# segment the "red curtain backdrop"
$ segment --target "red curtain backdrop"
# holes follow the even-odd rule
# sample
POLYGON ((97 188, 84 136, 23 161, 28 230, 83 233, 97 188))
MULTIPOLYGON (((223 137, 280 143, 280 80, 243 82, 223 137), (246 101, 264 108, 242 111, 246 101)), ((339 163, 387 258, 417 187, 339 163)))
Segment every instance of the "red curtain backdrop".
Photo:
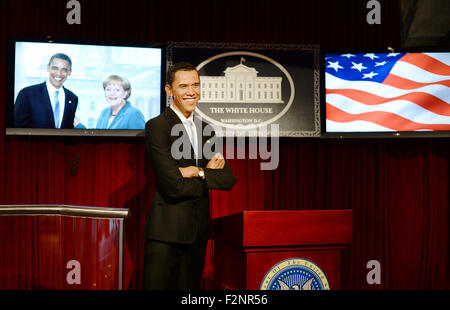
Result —
MULTIPOLYGON (((449 220, 449 138, 417 139, 348 139, 282 138, 279 144, 280 156, 278 169, 271 171, 260 170, 261 160, 228 159, 238 181, 231 192, 212 192, 212 214, 214 218, 245 210, 332 209, 354 209, 354 236, 352 244, 343 252, 342 288, 354 289, 450 289, 449 236, 448 226, 449 220), (381 285, 369 285, 366 281, 368 260, 378 260, 381 265, 381 285)), ((2 107, 13 98, 5 98, 7 68, 12 64, 6 63, 7 38, 12 35, 100 40, 133 41, 180 41, 318 44, 323 48, 359 48, 398 46, 400 33, 398 1, 381 1, 382 17, 380 25, 367 25, 366 1, 355 0, 343 1, 272 1, 266 0, 232 1, 149 1, 143 0, 121 1, 81 0, 81 25, 67 25, 66 0, 8 0, 0 2, 0 101, 2 107)), ((131 216, 125 223, 125 275, 127 289, 141 289, 142 281, 144 240, 142 234, 154 187, 154 175, 148 161, 143 138, 46 137, 21 137, 7 136, 0 130, 0 204, 67 204, 131 209, 131 216)), ((204 275, 204 287, 208 289, 214 273, 212 258, 214 245, 210 241, 204 275)), ((37 227, 24 224, 25 236, 35 234, 37 227)), ((0 110, 0 129, 5 127, 4 108, 0 110)), ((2 249, 0 255, 10 260, 19 260, 2 249)), ((40 261, 40 265, 31 268, 50 268, 50 261, 40 261)), ((28 240, 17 240, 25 245, 28 240)))

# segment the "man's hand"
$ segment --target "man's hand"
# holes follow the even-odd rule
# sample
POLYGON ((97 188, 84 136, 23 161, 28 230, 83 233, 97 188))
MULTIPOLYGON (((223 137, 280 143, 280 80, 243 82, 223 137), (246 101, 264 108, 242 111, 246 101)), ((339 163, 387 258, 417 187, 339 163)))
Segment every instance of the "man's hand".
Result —
POLYGON ((224 168, 225 164, 225 162, 224 158, 221 153, 216 153, 213 157, 208 163, 206 167, 206 168, 213 169, 220 169, 224 168))
MULTIPOLYGON (((206 168, 213 169, 223 169, 225 165, 225 161, 223 156, 219 153, 216 153, 213 157, 208 163, 206 167, 206 168)), ((179 167, 179 169, 184 179, 185 178, 191 178, 198 177, 199 169, 198 167, 194 166, 190 166, 186 167, 179 167)))
POLYGON ((199 168, 194 166, 189 166, 187 167, 179 168, 180 171, 184 179, 185 178, 189 178, 198 177, 199 168))

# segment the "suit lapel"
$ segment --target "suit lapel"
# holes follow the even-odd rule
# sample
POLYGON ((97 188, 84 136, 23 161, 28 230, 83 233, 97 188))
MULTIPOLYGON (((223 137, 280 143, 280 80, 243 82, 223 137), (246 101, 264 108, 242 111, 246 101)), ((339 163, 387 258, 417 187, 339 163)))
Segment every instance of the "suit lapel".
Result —
POLYGON ((55 124, 52 106, 51 105, 50 96, 47 89, 46 82, 45 82, 41 84, 41 91, 43 100, 42 102, 43 106, 42 110, 46 111, 47 115, 48 125, 49 128, 55 128, 55 124))
POLYGON ((170 126, 171 127, 172 127, 177 124, 182 124, 181 120, 179 118, 173 110, 169 107, 167 107, 163 113, 163 115, 167 120, 170 126))
POLYGON ((69 92, 67 92, 63 85, 63 87, 62 87, 65 94, 65 101, 64 112, 60 128, 70 128, 71 126, 71 124, 66 124, 66 122, 70 122, 70 116, 73 112, 73 105, 72 98, 69 94, 69 92))
MULTIPOLYGON (((182 122, 176 113, 169 107, 167 107, 163 114, 164 116, 167 120, 169 125, 170 130, 169 134, 170 134, 171 145, 172 144, 178 139, 181 137, 188 137, 188 134, 182 122), (170 133, 175 126, 180 126, 181 124, 181 128, 182 132, 178 135, 174 136, 170 133)), ((184 166, 184 164, 185 164, 189 166, 195 166, 196 164, 192 145, 190 143, 190 159, 182 158, 181 160, 184 166)), ((178 130, 175 132, 179 132, 178 130)))
POLYGON ((205 122, 197 115, 199 114, 194 114, 194 118, 198 120, 193 122, 196 124, 197 131, 198 141, 202 141, 199 144, 199 152, 201 152, 201 158, 199 161, 199 166, 205 167, 206 165, 212 157, 211 152, 215 153, 215 147, 214 140, 215 132, 210 128, 204 129, 209 124, 205 122))

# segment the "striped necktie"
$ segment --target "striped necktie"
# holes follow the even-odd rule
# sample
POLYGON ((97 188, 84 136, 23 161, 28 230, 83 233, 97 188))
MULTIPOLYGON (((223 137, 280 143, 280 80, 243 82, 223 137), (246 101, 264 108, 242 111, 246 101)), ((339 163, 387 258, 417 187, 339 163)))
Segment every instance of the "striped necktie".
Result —
POLYGON ((58 98, 59 91, 57 90, 56 89, 54 99, 55 103, 54 114, 55 128, 59 128, 60 126, 60 106, 58 98))

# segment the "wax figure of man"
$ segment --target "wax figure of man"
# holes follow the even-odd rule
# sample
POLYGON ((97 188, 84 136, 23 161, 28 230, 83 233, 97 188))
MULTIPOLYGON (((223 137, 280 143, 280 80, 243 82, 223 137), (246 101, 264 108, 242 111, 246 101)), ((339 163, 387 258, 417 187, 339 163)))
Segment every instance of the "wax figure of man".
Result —
POLYGON ((73 128, 74 119, 78 101, 78 97, 71 91, 63 87, 64 82, 71 73, 72 67, 71 59, 65 54, 59 53, 52 56, 47 66, 49 77, 46 82, 26 87, 19 92, 14 107, 14 127, 19 128, 73 128))
POLYGON ((144 269, 144 289, 174 289, 187 290, 200 288, 207 242, 210 237, 210 210, 209 189, 231 190, 236 180, 230 168, 221 154, 212 152, 209 158, 202 155, 203 146, 212 142, 215 133, 204 135, 205 123, 196 121, 197 117, 194 113, 197 103, 200 98, 200 84, 198 72, 193 65, 186 63, 178 63, 171 67, 168 73, 168 80, 165 90, 173 99, 173 104, 157 117, 146 122, 145 135, 147 148, 156 181, 154 194, 148 215, 145 232, 146 241, 144 269), (177 147, 172 148, 173 144, 184 138, 188 137, 188 152, 183 151, 184 156, 180 157, 177 147))

